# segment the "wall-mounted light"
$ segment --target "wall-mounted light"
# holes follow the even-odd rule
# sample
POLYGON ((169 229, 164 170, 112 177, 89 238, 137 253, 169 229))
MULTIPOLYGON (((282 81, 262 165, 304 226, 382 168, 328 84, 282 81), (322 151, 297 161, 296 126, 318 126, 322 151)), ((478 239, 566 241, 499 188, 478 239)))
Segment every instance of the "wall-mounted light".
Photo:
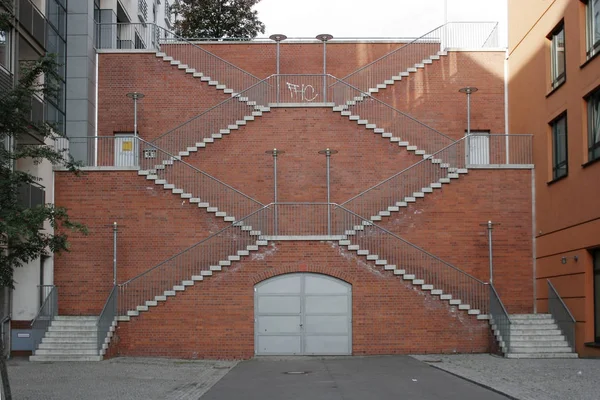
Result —
POLYGON ((578 262, 578 257, 576 254, 575 256, 569 257, 563 257, 561 258, 561 262, 562 264, 566 264, 568 259, 571 258, 576 262, 578 262))

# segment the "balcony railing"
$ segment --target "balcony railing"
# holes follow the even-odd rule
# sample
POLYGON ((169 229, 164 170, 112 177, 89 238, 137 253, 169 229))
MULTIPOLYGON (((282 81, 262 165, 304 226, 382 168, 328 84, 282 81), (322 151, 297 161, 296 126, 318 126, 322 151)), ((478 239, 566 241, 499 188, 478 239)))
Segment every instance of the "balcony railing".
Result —
POLYGON ((138 0, 138 15, 142 23, 146 23, 148 18, 147 19, 148 11, 148 6, 146 2, 146 0, 138 0))

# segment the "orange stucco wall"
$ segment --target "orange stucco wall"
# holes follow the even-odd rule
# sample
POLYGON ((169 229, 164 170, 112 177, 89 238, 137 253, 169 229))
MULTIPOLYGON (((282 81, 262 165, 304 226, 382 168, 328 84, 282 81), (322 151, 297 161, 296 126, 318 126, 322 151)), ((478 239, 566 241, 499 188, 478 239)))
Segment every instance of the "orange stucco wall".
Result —
POLYGON ((584 356, 599 356, 599 351, 583 345, 594 340, 593 262, 590 251, 600 246, 600 208, 597 201, 600 196, 600 163, 588 164, 588 137, 586 96, 600 85, 600 56, 587 61, 585 33, 585 3, 578 0, 560 0, 549 2, 525 2, 518 0, 509 0, 509 131, 534 133, 536 235, 536 293, 538 312, 547 311, 547 278, 551 280, 577 319, 577 351, 584 356), (552 182, 552 141, 550 121, 565 112, 567 113, 568 135, 568 177, 552 182), (566 82, 552 91, 550 72, 551 55, 549 35, 562 21, 565 28, 566 82), (566 264, 562 263, 562 257, 566 257, 566 264))

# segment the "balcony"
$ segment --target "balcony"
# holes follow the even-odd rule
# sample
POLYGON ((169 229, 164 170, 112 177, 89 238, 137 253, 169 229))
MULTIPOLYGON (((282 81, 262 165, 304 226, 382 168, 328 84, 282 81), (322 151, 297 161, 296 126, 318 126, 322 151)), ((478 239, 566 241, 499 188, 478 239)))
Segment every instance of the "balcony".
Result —
POLYGON ((20 186, 19 190, 18 199, 18 203, 27 208, 33 208, 45 204, 45 187, 36 183, 31 183, 29 184, 25 184, 20 186))
POLYGON ((42 47, 46 48, 46 37, 47 31, 46 27, 47 23, 46 19, 40 10, 30 1, 21 1, 19 4, 19 14, 18 16, 20 24, 42 47))

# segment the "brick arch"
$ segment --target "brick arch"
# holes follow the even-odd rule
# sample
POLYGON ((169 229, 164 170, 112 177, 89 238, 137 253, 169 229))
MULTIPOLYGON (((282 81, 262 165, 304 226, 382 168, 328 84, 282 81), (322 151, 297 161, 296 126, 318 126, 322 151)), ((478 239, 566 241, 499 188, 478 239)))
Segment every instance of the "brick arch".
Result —
POLYGON ((353 286, 355 282, 355 277, 351 274, 337 268, 333 268, 324 266, 318 266, 302 264, 297 265, 291 265, 272 268, 255 275, 252 280, 253 286, 257 285, 259 283, 274 277, 294 273, 300 273, 304 272, 309 273, 314 273, 333 277, 343 281, 353 286))

